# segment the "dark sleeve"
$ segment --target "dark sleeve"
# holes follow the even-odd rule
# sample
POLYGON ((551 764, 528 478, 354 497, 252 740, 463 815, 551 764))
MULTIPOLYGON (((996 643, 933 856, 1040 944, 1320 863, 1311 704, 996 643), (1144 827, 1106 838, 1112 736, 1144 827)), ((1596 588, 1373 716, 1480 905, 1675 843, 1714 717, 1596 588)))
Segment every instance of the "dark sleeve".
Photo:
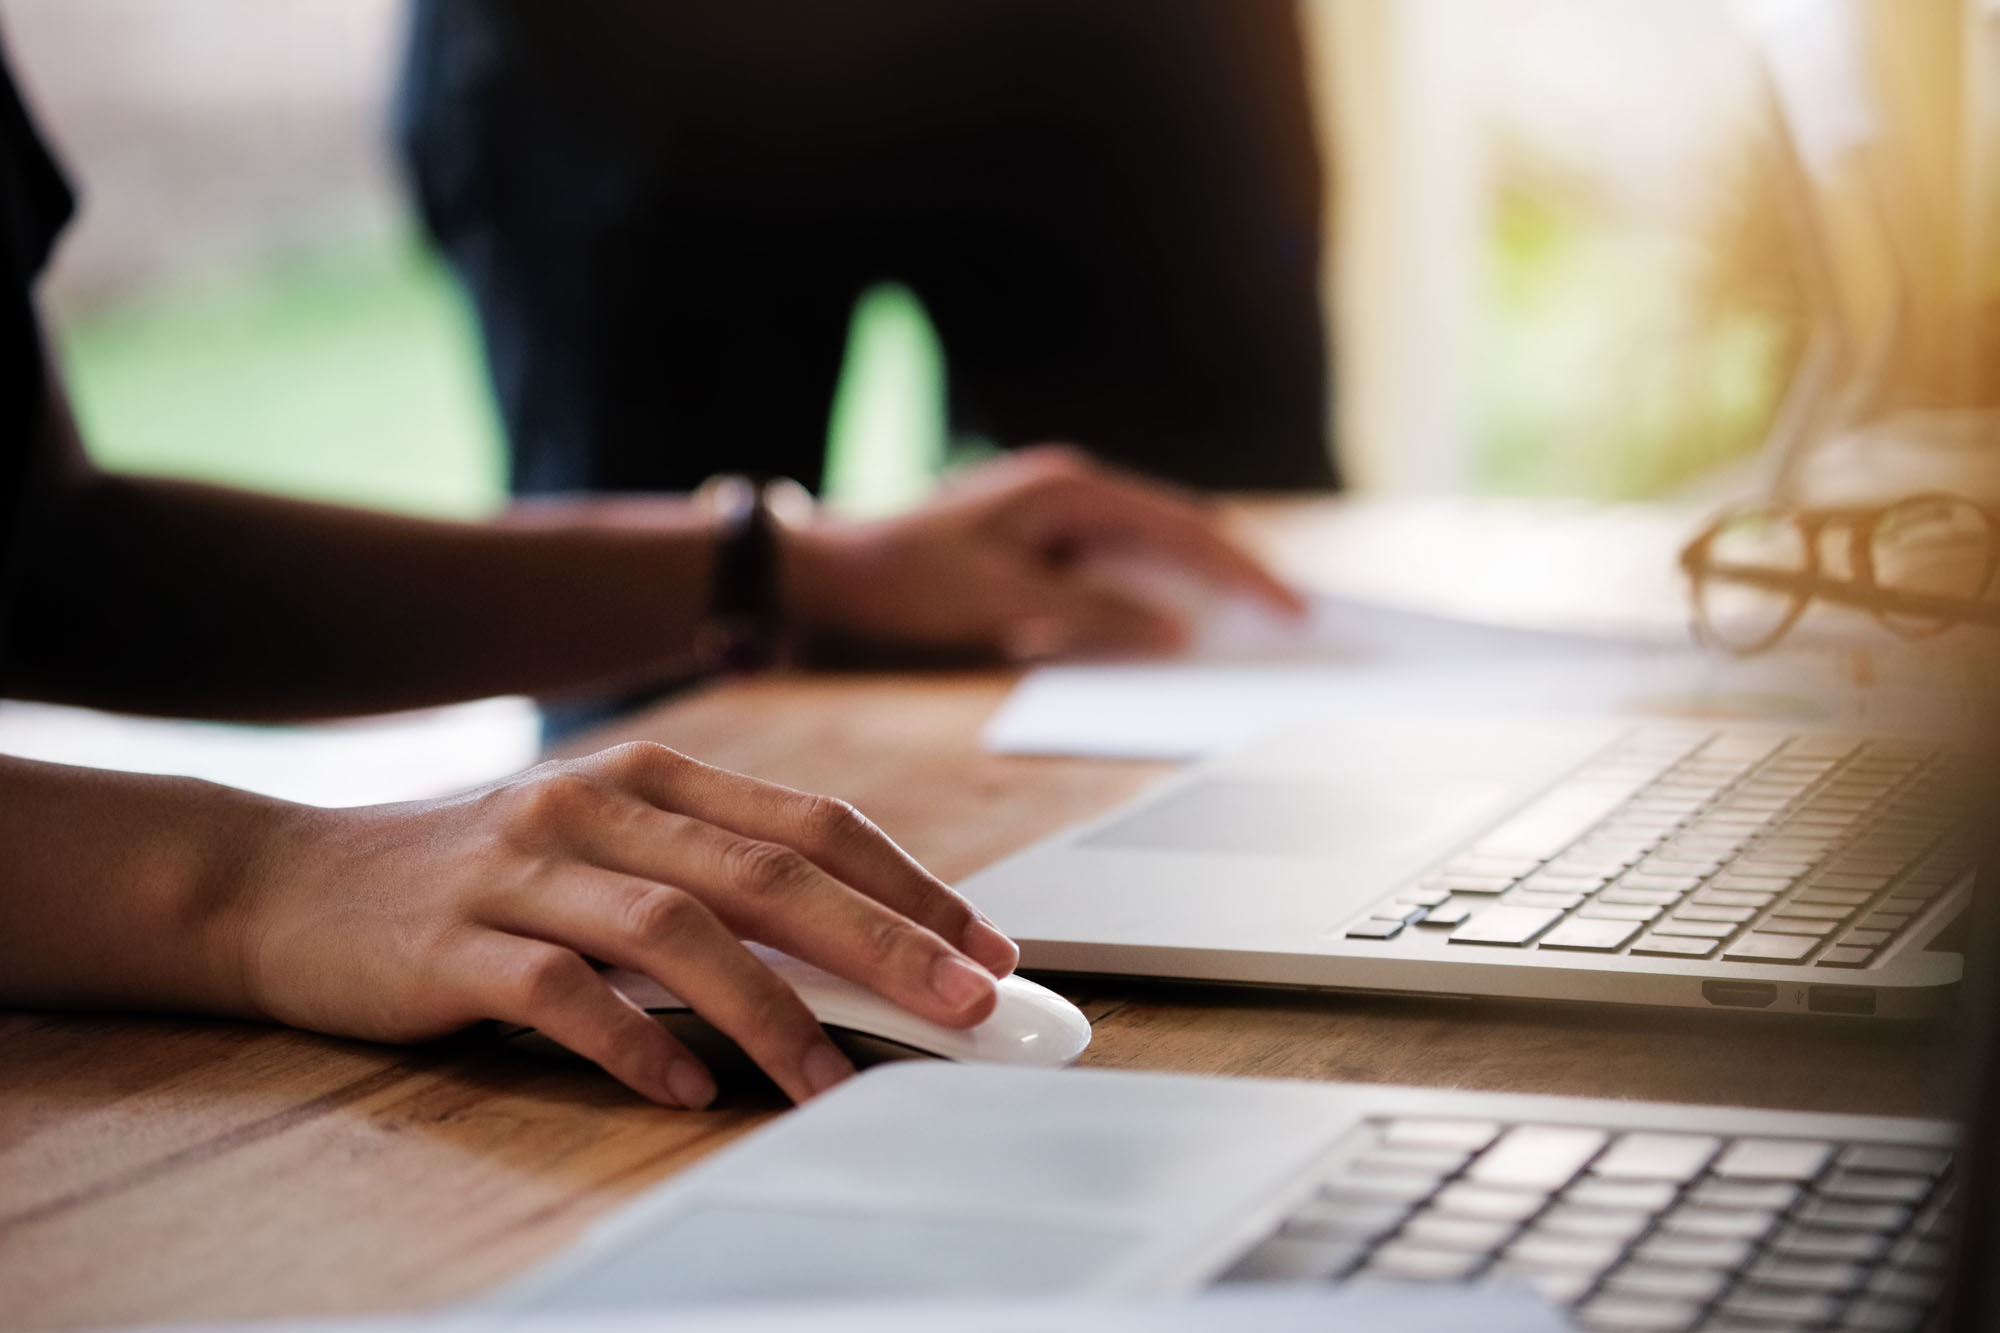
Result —
POLYGON ((14 578, 20 564, 22 536, 35 451, 46 434, 46 363, 32 289, 75 205, 67 181, 40 138, 11 78, 4 45, 0 45, 0 661, 7 657, 7 631, 14 578))

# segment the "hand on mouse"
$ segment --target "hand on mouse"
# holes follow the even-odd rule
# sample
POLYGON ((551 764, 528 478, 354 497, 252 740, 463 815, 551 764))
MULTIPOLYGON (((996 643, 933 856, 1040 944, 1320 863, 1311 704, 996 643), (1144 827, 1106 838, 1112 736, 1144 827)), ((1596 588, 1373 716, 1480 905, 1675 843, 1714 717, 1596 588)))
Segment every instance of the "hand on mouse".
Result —
POLYGON ((994 977, 1011 971, 1019 952, 1004 936, 845 802, 791 790, 711 767, 660 746, 635 742, 577 761, 549 764, 469 794, 417 805, 300 812, 269 853, 268 882, 245 929, 245 980, 260 1011, 291 1024, 386 1040, 423 1040, 489 1017, 535 1027, 656 1101, 702 1106, 715 1096, 713 1081, 689 1052, 604 982, 585 957, 646 973, 739 1043, 794 1100, 820 1093, 853 1072, 796 995, 738 940, 754 939, 820 965, 944 1026, 969 1027, 994 1009, 994 977))
POLYGON ((1294 618, 1305 609, 1301 597, 1226 536, 1216 519, 1192 499, 1152 482, 1114 472, 1062 446, 1042 446, 961 473, 935 500, 909 515, 879 523, 847 524, 824 520, 786 531, 783 566, 788 606, 796 624, 869 638, 952 647, 993 649, 1015 660, 1088 653, 1159 652, 1180 646, 1187 628, 1172 611, 1092 574, 1096 557, 1158 560, 1294 618))
POLYGON ((848 805, 712 768, 659 745, 632 743, 576 761, 551 763, 462 795, 417 803, 338 809, 294 805, 202 783, 0 760, 0 832, 43 852, 0 900, 0 1003, 166 1007, 251 1015, 334 1034, 389 1041, 423 1041, 489 1018, 535 1027, 657 1102, 696 1108, 715 1096, 713 1079, 685 1048, 607 984, 586 957, 645 973, 677 994, 752 1056, 789 1096, 803 1101, 853 1072, 797 996, 739 941, 757 940, 868 987, 914 1013, 948 1027, 970 1027, 993 1012, 996 976, 1010 972, 1019 954, 1010 941, 848 805))

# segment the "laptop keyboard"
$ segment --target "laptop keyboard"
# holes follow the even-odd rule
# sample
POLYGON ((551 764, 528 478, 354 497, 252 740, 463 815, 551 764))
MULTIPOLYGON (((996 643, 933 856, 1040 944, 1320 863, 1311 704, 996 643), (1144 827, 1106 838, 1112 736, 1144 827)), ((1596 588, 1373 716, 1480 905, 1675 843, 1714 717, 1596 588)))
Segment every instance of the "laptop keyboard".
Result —
POLYGON ((1219 1279, 1233 1282, 1374 1279, 1425 1282, 1518 1280, 1567 1308, 1582 1329, 1612 1331, 1845 1330, 1887 1333, 1916 1328, 1940 1294, 1949 1258, 1950 1154, 1941 1148, 1783 1138, 1741 1138, 1473 1120, 1412 1118, 1366 1122, 1351 1155, 1298 1207, 1219 1279))
POLYGON ((1824 735, 1784 737, 1647 728, 1627 736, 1455 856, 1345 926, 1349 940, 1392 940, 1405 931, 1437 932, 1456 945, 1855 968, 1868 967, 1968 871, 1972 859, 1959 827, 1966 776, 1962 757, 1919 742, 1824 735))

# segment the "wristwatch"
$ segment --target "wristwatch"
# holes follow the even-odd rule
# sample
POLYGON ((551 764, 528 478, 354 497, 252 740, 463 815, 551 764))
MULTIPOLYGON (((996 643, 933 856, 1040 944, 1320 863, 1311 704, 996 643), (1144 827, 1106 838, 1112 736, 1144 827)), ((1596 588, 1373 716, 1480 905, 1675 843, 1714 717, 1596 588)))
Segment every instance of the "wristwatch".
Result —
POLYGON ((717 531, 707 620, 699 647, 710 668, 736 674, 777 666, 784 656, 785 632, 778 555, 779 509, 790 517, 801 501, 809 508, 812 500, 797 483, 784 478, 763 482, 738 474, 721 474, 706 481, 697 493, 716 517, 717 531))

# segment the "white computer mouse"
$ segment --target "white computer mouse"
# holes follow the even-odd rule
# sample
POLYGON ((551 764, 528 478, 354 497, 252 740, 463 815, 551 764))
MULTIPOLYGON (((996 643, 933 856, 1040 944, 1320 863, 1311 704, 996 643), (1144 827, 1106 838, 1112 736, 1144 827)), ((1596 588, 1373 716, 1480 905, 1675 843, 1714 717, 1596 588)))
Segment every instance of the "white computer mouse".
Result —
MULTIPOLYGON (((986 1020, 968 1029, 948 1028, 912 1014, 865 987, 773 949, 752 942, 746 946, 792 987, 837 1043, 860 1063, 919 1057, 1057 1068, 1074 1062, 1089 1044, 1092 1029, 1082 1012, 1054 991, 1015 975, 998 980, 996 1009, 986 1020)), ((618 991, 655 1017, 706 1059, 722 1039, 679 998, 648 976, 615 967, 602 974, 618 991)), ((519 1028, 505 1034, 511 1040, 542 1048, 553 1045, 531 1029, 519 1028)))

